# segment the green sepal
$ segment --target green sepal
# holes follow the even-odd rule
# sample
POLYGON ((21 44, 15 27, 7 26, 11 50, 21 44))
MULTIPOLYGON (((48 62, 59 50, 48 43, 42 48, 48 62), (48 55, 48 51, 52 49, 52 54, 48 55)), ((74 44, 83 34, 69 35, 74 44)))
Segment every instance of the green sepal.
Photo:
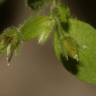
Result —
POLYGON ((20 38, 20 34, 17 29, 18 28, 12 27, 5 29, 0 36, 0 52, 2 53, 6 53, 7 55, 7 61, 10 62, 14 53, 14 52, 19 45, 21 40, 20 38))
POLYGON ((25 25, 22 25, 21 29, 20 29, 22 34, 22 38, 24 41, 29 40, 33 40, 31 39, 37 38, 40 43, 41 43, 45 42, 48 38, 54 27, 55 23, 54 19, 50 16, 35 16, 37 17, 32 17, 27 20, 28 21, 23 24, 25 25))

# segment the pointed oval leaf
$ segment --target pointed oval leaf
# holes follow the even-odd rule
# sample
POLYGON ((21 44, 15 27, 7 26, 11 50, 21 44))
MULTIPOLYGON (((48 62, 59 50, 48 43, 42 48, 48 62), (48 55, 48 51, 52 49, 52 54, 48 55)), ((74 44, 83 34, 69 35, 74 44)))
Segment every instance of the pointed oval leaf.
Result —
MULTIPOLYGON (((69 56, 67 61, 62 52, 62 49, 60 49, 60 44, 58 39, 55 35, 55 44, 54 42, 55 46, 54 44, 55 48, 55 51, 57 55, 62 62, 63 64, 66 68, 68 70, 75 75, 76 75, 76 77, 88 83, 95 84, 96 84, 96 29, 92 27, 92 26, 88 24, 75 19, 70 19, 69 22, 70 20, 70 24, 69 33, 68 33, 70 37, 74 39, 78 45, 76 48, 77 50, 77 56, 80 58, 76 59, 75 59, 71 57, 68 55, 69 56)), ((72 51, 73 50, 70 50, 71 54, 73 54, 72 51)), ((72 46, 69 42, 68 44, 71 46, 72 46)))
POLYGON ((80 62, 80 64, 78 66, 78 71, 77 76, 78 78, 87 82, 96 84, 96 60, 95 62, 96 58, 96 29, 94 28, 90 25, 86 23, 79 21, 75 19, 71 19, 70 22, 70 33, 71 37, 75 39, 79 46, 78 51, 80 62))

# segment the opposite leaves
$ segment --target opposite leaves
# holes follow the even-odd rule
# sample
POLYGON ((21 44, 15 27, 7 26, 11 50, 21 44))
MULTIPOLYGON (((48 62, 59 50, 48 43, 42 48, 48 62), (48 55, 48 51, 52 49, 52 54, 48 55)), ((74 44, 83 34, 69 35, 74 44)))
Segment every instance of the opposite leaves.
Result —
POLYGON ((95 29, 91 26, 88 24, 78 20, 74 19, 71 18, 69 8, 65 6, 64 6, 57 0, 47 0, 49 1, 43 0, 26 0, 28 5, 29 6, 34 10, 36 10, 40 8, 44 3, 44 2, 53 1, 54 1, 53 6, 51 6, 50 11, 48 16, 37 16, 31 17, 21 26, 18 29, 13 27, 6 29, 0 36, 0 52, 2 53, 6 52, 7 54, 7 59, 9 63, 11 59, 15 50, 16 50, 20 43, 20 41, 26 41, 31 40, 35 38, 39 40, 37 41, 40 43, 45 43, 47 40, 50 34, 53 30, 53 29, 55 30, 54 35, 54 49, 57 57, 63 64, 65 68, 81 80, 85 81, 89 83, 96 84, 96 42, 96 29, 95 29))

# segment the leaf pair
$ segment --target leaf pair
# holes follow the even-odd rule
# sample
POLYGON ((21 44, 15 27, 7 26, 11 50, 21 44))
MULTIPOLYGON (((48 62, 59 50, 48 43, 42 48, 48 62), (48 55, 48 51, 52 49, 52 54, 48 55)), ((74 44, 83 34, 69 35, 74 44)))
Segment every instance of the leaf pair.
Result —
POLYGON ((59 23, 61 28, 60 30, 59 28, 59 34, 57 29, 56 29, 54 35, 54 48, 57 58, 63 63, 64 67, 68 70, 78 78, 81 80, 82 80, 89 83, 96 84, 96 62, 95 64, 96 56, 96 44, 95 40, 96 36, 96 29, 92 27, 92 26, 88 24, 83 22, 76 19, 71 18, 70 16, 69 9, 60 5, 57 8, 56 6, 55 13, 52 17, 48 16, 42 16, 32 17, 22 26, 20 30, 21 30, 23 40, 30 40, 34 38, 38 38, 38 41, 42 43, 44 43, 47 39, 48 38, 50 33, 54 28, 54 25, 56 28, 58 27, 56 23, 59 23), (59 21, 60 22, 56 22, 56 17, 59 21), (67 23, 67 27, 66 25, 67 23))
MULTIPOLYGON (((95 43, 96 35, 96 29, 92 27, 92 26, 88 24, 83 22, 76 19, 71 18, 70 15, 69 9, 67 7, 63 7, 62 4, 58 4, 57 6, 56 4, 53 10, 52 9, 49 16, 39 16, 31 17, 17 30, 17 28, 12 27, 5 30, 0 36, 0 52, 7 52, 8 60, 9 63, 11 59, 15 50, 16 50, 19 45, 21 40, 26 41, 31 40, 35 38, 39 40, 37 41, 42 44, 46 42, 51 32, 55 30, 54 35, 54 47, 55 53, 58 59, 63 63, 64 67, 78 78, 81 80, 82 80, 89 83, 96 84, 96 62, 95 64, 96 58, 96 41, 95 43)), ((44 0, 28 0, 28 2, 29 6, 33 9, 37 9, 43 4, 44 0)))

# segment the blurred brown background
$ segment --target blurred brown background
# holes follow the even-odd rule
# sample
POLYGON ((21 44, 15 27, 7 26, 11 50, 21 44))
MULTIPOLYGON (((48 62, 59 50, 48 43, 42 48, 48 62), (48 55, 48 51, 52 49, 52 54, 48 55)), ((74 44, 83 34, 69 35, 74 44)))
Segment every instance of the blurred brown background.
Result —
MULTIPOLYGON (((5 58, 1 56, 0 61, 0 96, 96 96, 96 86, 87 84, 78 80, 68 72, 66 71, 60 62, 58 62, 54 54, 54 53, 51 40, 50 39, 45 45, 41 46, 36 43, 36 41, 25 42, 21 49, 20 53, 16 58, 15 56, 10 66, 7 65, 6 60, 5 58)), ((27 16, 31 14, 29 9, 24 7, 24 0, 8 0, 6 4, 6 8, 1 8, 6 11, 2 13, 2 10, 0 14, 1 18, 0 24, 1 30, 6 27, 12 25, 17 25, 22 22, 23 22, 23 20, 27 18, 27 16)), ((91 23, 94 25, 95 23, 92 21, 94 17, 92 14, 89 20, 87 16, 82 13, 84 10, 82 11, 83 6, 77 4, 82 4, 77 2, 74 0, 65 1, 67 0, 64 1, 69 4, 73 13, 73 14, 78 16, 78 18, 82 19, 91 23)), ((84 4, 87 6, 88 6, 88 4, 84 4)), ((85 0, 86 2, 89 0, 85 0)), ((78 1, 80 0, 76 0, 78 1)))

